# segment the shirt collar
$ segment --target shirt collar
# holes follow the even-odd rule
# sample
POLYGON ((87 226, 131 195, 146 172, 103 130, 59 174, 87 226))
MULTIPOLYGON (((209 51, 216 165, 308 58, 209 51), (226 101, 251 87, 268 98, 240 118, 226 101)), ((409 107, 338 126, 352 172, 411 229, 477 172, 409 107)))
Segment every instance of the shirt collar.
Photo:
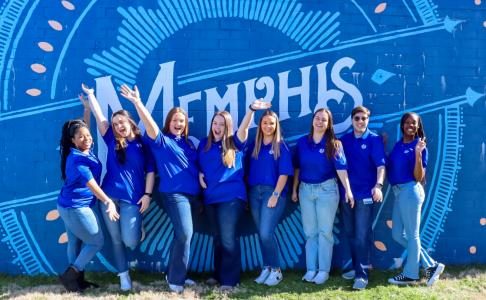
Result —
POLYGON ((370 131, 368 127, 361 137, 356 137, 355 133, 354 135, 354 130, 353 132, 353 136, 357 139, 366 139, 370 133, 370 131))

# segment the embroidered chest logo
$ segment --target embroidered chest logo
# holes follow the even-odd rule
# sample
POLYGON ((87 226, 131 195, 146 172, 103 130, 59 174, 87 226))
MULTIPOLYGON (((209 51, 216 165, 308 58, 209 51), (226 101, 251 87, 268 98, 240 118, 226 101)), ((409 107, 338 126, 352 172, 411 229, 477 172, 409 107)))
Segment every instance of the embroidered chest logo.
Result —
POLYGON ((367 145, 366 144, 362 144, 361 146, 361 150, 362 148, 363 150, 367 148, 367 145))
POLYGON ((323 149, 322 147, 320 150, 319 148, 319 153, 323 154, 325 151, 324 147, 323 149))

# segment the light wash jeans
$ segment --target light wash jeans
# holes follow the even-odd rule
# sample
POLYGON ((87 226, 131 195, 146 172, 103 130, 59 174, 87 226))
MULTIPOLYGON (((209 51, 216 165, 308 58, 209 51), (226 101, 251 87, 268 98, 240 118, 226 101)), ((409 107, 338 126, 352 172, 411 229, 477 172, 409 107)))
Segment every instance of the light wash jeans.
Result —
POLYGON ((339 202, 339 196, 338 187, 335 179, 330 179, 324 182, 316 184, 308 184, 301 181, 299 189, 299 198, 302 218, 303 228, 306 238, 306 267, 308 271, 322 271, 329 272, 331 265, 334 241, 333 234, 333 229, 334 221, 339 202))
POLYGON ((421 246, 419 230, 421 218, 421 210, 425 197, 424 189, 420 183, 413 181, 407 183, 394 185, 393 190, 395 196, 395 200, 393 208, 392 223, 392 238, 401 245, 406 248, 408 254, 403 273, 406 277, 414 279, 419 279, 419 262, 421 262, 423 267, 426 268, 434 266, 436 263, 421 246))
POLYGON ((114 254, 115 264, 119 274, 128 270, 128 262, 126 256, 126 249, 127 247, 134 251, 141 238, 141 224, 142 216, 137 205, 134 205, 129 202, 114 198, 111 198, 115 204, 120 217, 119 221, 111 221, 109 215, 106 211, 106 206, 101 203, 100 208, 107 229, 111 237, 114 254))
POLYGON ((104 238, 98 218, 94 210, 90 207, 74 208, 65 208, 58 205, 57 209, 64 222, 68 239, 67 250, 68 263, 74 266, 79 271, 84 271, 85 267, 103 246, 104 242, 104 238))
POLYGON ((250 192, 249 197, 252 216, 258 231, 261 243, 263 267, 280 268, 280 253, 276 237, 275 236, 275 231, 285 210, 286 202, 286 198, 279 197, 279 198, 275 207, 271 208, 267 206, 269 198, 274 190, 273 186, 256 185, 250 188, 250 192))

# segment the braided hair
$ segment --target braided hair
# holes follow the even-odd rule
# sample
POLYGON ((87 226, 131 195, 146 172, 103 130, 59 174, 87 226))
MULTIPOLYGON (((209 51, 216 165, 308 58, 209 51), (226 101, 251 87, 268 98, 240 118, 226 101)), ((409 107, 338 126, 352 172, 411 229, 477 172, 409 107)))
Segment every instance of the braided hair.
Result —
POLYGON ((72 139, 75 135, 78 130, 83 127, 88 128, 86 123, 82 120, 78 119, 74 120, 70 120, 65 122, 62 128, 62 133, 60 143, 61 167, 62 180, 66 180, 66 175, 65 171, 67 158, 71 150, 70 149, 76 146, 72 143, 72 139))

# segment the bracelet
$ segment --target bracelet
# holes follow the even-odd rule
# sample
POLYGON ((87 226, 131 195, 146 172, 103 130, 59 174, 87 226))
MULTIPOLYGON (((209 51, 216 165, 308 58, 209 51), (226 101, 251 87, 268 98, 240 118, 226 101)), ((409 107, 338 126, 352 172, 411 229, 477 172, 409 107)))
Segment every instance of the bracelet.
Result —
POLYGON ((258 111, 257 110, 251 107, 253 106, 250 104, 249 107, 250 110, 254 112, 258 111))
POLYGON ((152 197, 152 193, 145 192, 144 195, 146 195, 150 197, 151 199, 152 197))
POLYGON ((381 189, 383 188, 383 184, 381 183, 377 183, 376 182, 375 187, 377 187, 381 189))

